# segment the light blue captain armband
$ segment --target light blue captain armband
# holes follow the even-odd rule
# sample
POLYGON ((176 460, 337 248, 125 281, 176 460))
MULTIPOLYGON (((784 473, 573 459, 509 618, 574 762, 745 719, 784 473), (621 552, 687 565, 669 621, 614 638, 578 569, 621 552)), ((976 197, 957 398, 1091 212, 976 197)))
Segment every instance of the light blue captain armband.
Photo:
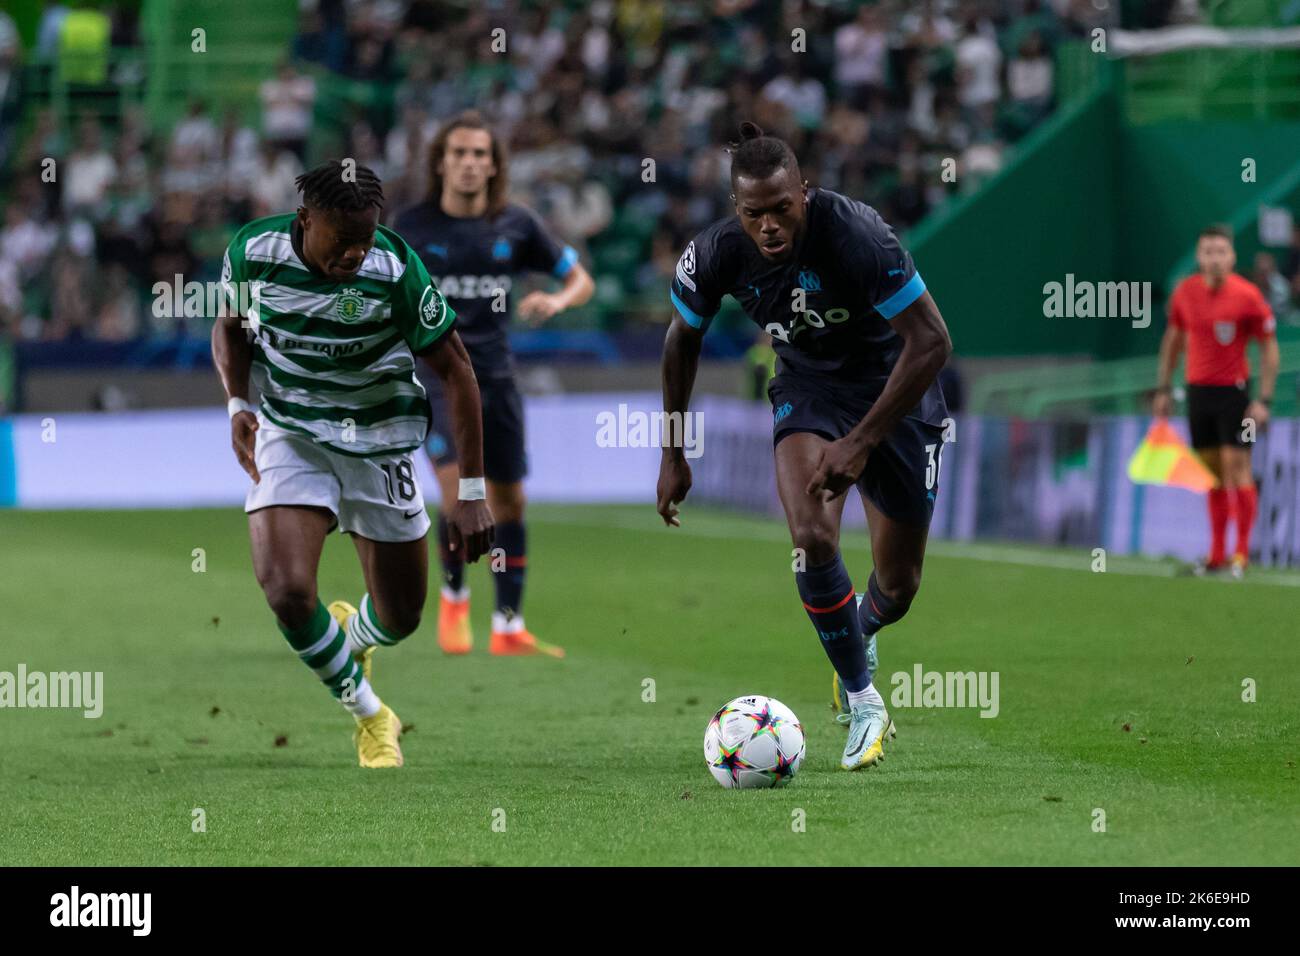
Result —
POLYGON ((570 246, 565 246, 553 270, 553 277, 563 279, 572 269, 578 260, 578 255, 575 249, 570 246))
POLYGON ((874 307, 884 319, 891 320, 899 313, 915 302, 926 290, 925 284, 919 272, 913 274, 910 280, 885 300, 874 307))
POLYGON ((690 326, 702 332, 706 331, 712 320, 712 316, 705 317, 698 314, 689 308, 680 298, 675 291, 670 289, 670 298, 680 317, 690 326))

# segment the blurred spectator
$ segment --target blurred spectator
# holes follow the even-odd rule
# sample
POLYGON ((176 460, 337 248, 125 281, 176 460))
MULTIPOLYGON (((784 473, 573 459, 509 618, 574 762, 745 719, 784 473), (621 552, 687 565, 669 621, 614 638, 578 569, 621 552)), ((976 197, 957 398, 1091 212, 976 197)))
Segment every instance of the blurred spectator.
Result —
POLYGON ((39 220, 31 215, 23 203, 14 200, 5 209, 3 228, 0 232, 0 262, 12 269, 12 277, 21 285, 33 280, 40 272, 58 240, 58 231, 53 225, 39 220))
POLYGON ((250 196, 252 206, 251 215, 256 218, 296 209, 299 202, 299 196, 295 182, 296 178, 305 170, 294 154, 271 142, 264 142, 258 154, 250 196))
POLYGON ((8 139, 7 132, 13 118, 14 108, 11 104, 16 104, 16 81, 21 61, 22 50, 16 26, 11 16, 4 11, 0 11, 0 166, 4 163, 8 139))
POLYGON ((428 150, 436 131, 436 123, 417 105, 409 102, 401 111, 399 123, 391 129, 384 143, 384 159, 388 174, 384 183, 385 195, 388 203, 386 219, 390 221, 397 210, 420 201, 426 194, 429 181, 429 172, 426 160, 428 150))
POLYGON ((550 10, 545 7, 540 7, 527 16, 526 23, 517 40, 517 54, 531 75, 529 81, 535 85, 536 79, 546 75, 566 51, 565 33, 553 21, 550 10))
MULTIPOLYGON (((11 264, 0 258, 0 338, 16 339, 25 337, 23 329, 24 319, 24 307, 22 290, 16 268, 11 264)), ((4 396, 0 394, 0 412, 7 411, 4 407, 4 396)))
POLYGON ((600 181, 584 177, 579 166, 571 166, 568 170, 545 188, 541 203, 550 224, 582 253, 591 237, 600 233, 609 225, 613 217, 613 204, 608 191, 600 181))
POLYGON ((381 145, 370 124, 363 119, 354 124, 350 132, 346 154, 355 159, 358 165, 367 166, 383 181, 388 179, 387 165, 381 145))
POLYGON ((1042 120, 1050 110, 1053 96, 1054 66, 1044 47, 1042 36, 1037 30, 1031 30, 1022 36, 1016 56, 1008 65, 1007 82, 1017 133, 1024 132, 1042 120))
POLYGON ((888 39, 879 7, 865 4, 858 9, 854 20, 839 27, 834 36, 835 62, 835 82, 840 93, 849 103, 863 102, 867 91, 885 87, 888 62, 888 39))
POLYGON ((301 160, 305 158, 306 144, 311 127, 316 91, 315 81, 311 77, 300 74, 291 62, 287 60, 280 65, 274 78, 266 80, 261 86, 260 94, 263 110, 263 134, 269 142, 291 151, 301 160))
MULTIPOLYGON (((213 105, 195 98, 177 123, 158 127, 135 106, 116 114, 123 97, 93 102, 106 124, 74 114, 70 133, 50 108, 33 109, 10 153, 15 175, 0 241, 0 327, 27 337, 78 334, 120 338, 151 331, 149 316, 133 324, 125 313, 158 277, 214 275, 225 238, 249 219, 296 208, 295 176, 327 155, 351 155, 384 177, 388 219, 427 193, 427 149, 441 119, 472 105, 484 111, 511 153, 511 187, 517 198, 535 203, 561 237, 591 257, 602 288, 659 296, 687 238, 732 208, 725 144, 744 118, 788 139, 812 182, 872 203, 903 229, 1002 167, 1008 146, 1051 113, 1055 92, 1053 47, 1064 36, 1115 22, 1089 0, 886 0, 846 3, 823 0, 601 0, 587 5, 548 0, 499 0, 487 6, 434 0, 298 0, 298 31, 284 60, 261 83, 252 126, 241 117, 242 103, 213 105), (960 164, 959 186, 942 181, 940 167, 950 157, 960 164), (39 172, 45 159, 57 161, 57 181, 43 184, 39 172), (791 51, 791 29, 805 30, 806 51, 791 51), (504 51, 492 43, 496 26, 506 29, 504 51)), ((46 2, 33 59, 46 71, 58 61, 75 4, 46 2)), ((16 57, 11 18, 0 12, 0 160, 4 151, 5 101, 16 57)), ((114 44, 138 42, 136 4, 107 5, 114 44)), ((1300 229, 1296 247, 1282 259, 1280 272, 1300 295, 1300 229)), ((1150 16, 1163 23, 1183 8, 1167 1, 1150 16)))
POLYGON ((65 19, 69 11, 68 6, 58 0, 46 0, 37 32, 36 56, 41 62, 52 63, 57 57, 60 37, 65 19))
POLYGON ((104 271, 104 281, 98 297, 93 324, 94 338, 107 341, 125 341, 135 338, 141 331, 142 304, 131 283, 130 273, 123 264, 113 264, 104 271))
POLYGON ((90 293, 91 260, 87 254, 84 223, 72 223, 65 240, 56 253, 51 266, 51 295, 49 305, 49 320, 42 337, 49 339, 84 338, 90 329, 92 312, 90 293))
POLYGON ((312 3, 308 0, 300 4, 299 25, 292 49, 295 59, 309 63, 315 63, 332 71, 341 72, 347 61, 348 40, 341 4, 312 3))
POLYGON ((34 125, 21 147, 17 150, 16 165, 20 168, 40 171, 43 167, 43 161, 48 158, 64 158, 67 148, 66 140, 52 109, 42 109, 37 112, 34 125))
POLYGON ((87 116, 79 125, 76 145, 63 164, 63 206, 68 215, 87 215, 93 218, 103 214, 102 206, 109 185, 117 173, 117 166, 108 150, 103 147, 101 127, 96 119, 87 116))
POLYGON ((781 72, 763 87, 761 96, 780 104, 791 114, 800 127, 810 130, 818 128, 823 120, 826 107, 826 90, 819 80, 806 74, 805 58, 798 54, 792 54, 783 61, 781 72))
POLYGON ((1281 268, 1283 275, 1290 285, 1292 299, 1300 304, 1300 218, 1293 223, 1291 244, 1284 255, 1281 268))
POLYGON ((1255 256, 1250 278, 1258 286, 1277 317, 1284 318, 1291 312, 1291 285, 1278 269, 1276 259, 1272 254, 1266 251, 1258 251, 1255 256))
POLYGON ((220 157, 220 137, 217 128, 201 99, 194 98, 191 102, 186 116, 172 129, 171 146, 173 154, 182 157, 186 162, 205 163, 220 157))
POLYGON ((972 113, 977 113, 990 104, 995 104, 1001 97, 1001 70, 1002 56, 991 26, 970 14, 965 21, 961 38, 956 45, 955 58, 957 67, 958 99, 962 106, 972 113))
POLYGON ((393 80, 391 46, 373 37, 362 37, 355 45, 346 73, 354 79, 365 82, 387 83, 393 80))
POLYGON ((226 197, 231 206, 230 213, 236 220, 250 216, 251 188, 258 174, 259 139, 256 132, 242 121, 237 111, 232 108, 227 110, 220 132, 220 163, 225 175, 222 185, 226 197))
POLYGON ((66 82, 87 87, 102 87, 108 79, 108 56, 111 42, 112 24, 108 15, 100 10, 81 5, 67 11, 59 23, 57 61, 58 73, 66 82))

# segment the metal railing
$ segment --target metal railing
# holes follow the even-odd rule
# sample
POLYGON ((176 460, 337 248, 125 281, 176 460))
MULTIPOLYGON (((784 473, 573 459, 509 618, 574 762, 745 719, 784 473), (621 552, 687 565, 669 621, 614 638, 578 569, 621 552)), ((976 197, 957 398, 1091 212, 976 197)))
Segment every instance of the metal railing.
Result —
POLYGON ((1173 51, 1150 57, 1136 57, 1122 62, 1121 105, 1126 122, 1138 124, 1176 120, 1205 120, 1224 119, 1275 120, 1300 118, 1300 49, 1233 49, 1194 49, 1173 51))
MULTIPOLYGON (((1001 414, 1029 418, 1051 417, 1068 414, 1129 413, 1142 411, 1155 385, 1156 355, 1100 362, 1081 362, 1077 364, 1055 364, 1029 369, 987 375, 975 382, 970 391, 970 411, 979 414, 1001 414)), ((1279 413, 1293 413, 1300 405, 1300 340, 1280 342, 1281 362, 1274 409, 1279 413)), ((1175 381, 1176 388, 1183 384, 1181 373, 1175 381)))

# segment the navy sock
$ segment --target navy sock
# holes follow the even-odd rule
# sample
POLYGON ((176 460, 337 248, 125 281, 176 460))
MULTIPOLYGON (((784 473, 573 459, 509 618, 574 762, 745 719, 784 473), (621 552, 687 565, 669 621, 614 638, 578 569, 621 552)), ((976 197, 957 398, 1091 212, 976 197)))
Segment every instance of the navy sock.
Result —
POLYGON ((527 560, 525 526, 521 521, 502 522, 496 526, 493 550, 500 547, 504 552, 504 568, 494 571, 493 577, 496 590, 496 610, 509 618, 522 613, 522 598, 527 560))
POLYGON ((465 564, 461 557, 459 552, 453 552, 450 547, 449 525, 444 514, 439 510, 437 518, 437 534, 440 559, 443 571, 443 582, 449 588, 456 591, 461 590, 464 584, 465 564))
POLYGON ((882 628, 899 620, 906 614, 910 606, 911 600, 902 601, 889 598, 879 587, 874 569, 868 581, 866 594, 859 611, 861 629, 865 638, 869 638, 882 628))
POLYGON ((826 653, 845 688, 852 692, 864 690, 869 682, 865 646, 855 604, 855 592, 841 557, 838 553, 830 562, 796 573, 796 581, 801 599, 826 653))

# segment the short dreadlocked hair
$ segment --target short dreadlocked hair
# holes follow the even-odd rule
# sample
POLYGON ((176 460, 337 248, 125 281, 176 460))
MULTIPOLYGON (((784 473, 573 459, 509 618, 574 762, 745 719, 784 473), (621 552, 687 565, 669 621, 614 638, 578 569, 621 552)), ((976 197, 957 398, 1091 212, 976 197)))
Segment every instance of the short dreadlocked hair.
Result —
POLYGON ((372 206, 383 209, 384 197, 380 179, 369 167, 358 165, 347 168, 341 160, 331 160, 319 165, 296 179, 296 187, 303 195, 304 204, 315 209, 331 210, 360 211, 372 206), (349 173, 348 178, 344 178, 345 171, 349 173))
POLYGON ((754 123, 746 121, 739 126, 740 139, 729 143, 727 149, 732 158, 730 175, 733 188, 738 176, 756 179, 765 179, 780 169, 798 168, 797 159, 788 144, 780 138, 764 134, 763 130, 754 123))

